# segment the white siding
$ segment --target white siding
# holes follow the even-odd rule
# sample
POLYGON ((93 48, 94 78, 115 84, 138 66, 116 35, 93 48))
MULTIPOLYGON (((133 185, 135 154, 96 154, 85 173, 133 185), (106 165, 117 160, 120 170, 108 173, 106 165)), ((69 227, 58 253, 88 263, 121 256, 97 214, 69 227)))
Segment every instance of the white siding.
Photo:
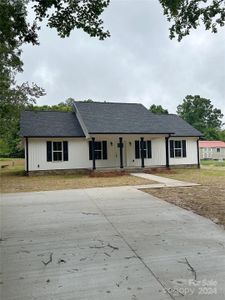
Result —
POLYGON ((89 159, 89 151, 88 144, 86 139, 74 138, 69 138, 59 139, 61 138, 53 139, 49 139, 29 138, 29 171, 44 170, 54 170, 65 169, 86 168, 90 168, 92 165, 92 163, 89 159), (46 142, 47 140, 52 141, 61 141, 63 140, 68 141, 68 152, 69 160, 64 162, 47 162, 47 155, 46 142))
MULTIPOLYGON (((85 138, 66 138, 62 139, 58 138, 53 139, 39 138, 29 138, 29 171, 48 170, 73 169, 92 168, 92 162, 89 158, 89 141, 85 138), (47 162, 47 156, 46 141, 64 141, 68 141, 68 152, 69 160, 60 162, 47 162)), ((96 160, 96 168, 119 167, 120 165, 120 156, 119 149, 117 145, 119 141, 119 136, 96 136, 96 141, 107 140, 108 160, 96 160)), ((152 158, 144 161, 146 167, 155 166, 166 166, 165 136, 157 137, 148 135, 144 135, 144 140, 151 140, 152 144, 152 158)), ((123 154, 124 167, 141 167, 141 159, 135 159, 135 140, 140 140, 140 136, 135 136, 123 135, 123 141, 124 145, 123 154)), ((174 165, 197 164, 197 147, 196 138, 186 138, 187 156, 186 158, 169 158, 170 165, 174 165)), ((178 140, 183 138, 175 138, 178 140)))
POLYGON ((194 164, 198 164, 197 145, 197 138, 183 138, 176 137, 178 138, 171 138, 171 140, 186 140, 186 152, 187 156, 183 158, 169 158, 169 161, 170 165, 177 165, 194 164))
MULTIPOLYGON (((151 140, 152 148, 152 157, 151 159, 145 158, 144 163, 146 167, 151 166, 163 166, 166 164, 166 160, 165 141, 165 137, 158 138, 148 137, 147 136, 143 138, 146 140, 151 140)), ((141 166, 141 159, 135 159, 135 141, 138 138, 134 139, 130 139, 130 140, 133 146, 129 147, 129 142, 127 147, 128 148, 127 155, 127 165, 136 167, 141 166)))
POLYGON ((225 159, 225 148, 219 148, 220 150, 221 151, 217 152, 217 148, 200 148, 200 158, 203 159, 215 159, 220 160, 225 159))

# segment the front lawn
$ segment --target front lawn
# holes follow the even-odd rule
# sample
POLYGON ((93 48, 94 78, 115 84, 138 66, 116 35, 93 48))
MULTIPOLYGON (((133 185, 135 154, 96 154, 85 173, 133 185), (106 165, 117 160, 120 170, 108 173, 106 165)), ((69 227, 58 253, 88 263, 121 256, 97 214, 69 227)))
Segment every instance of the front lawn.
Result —
POLYGON ((81 174, 54 175, 26 176, 24 170, 24 159, 15 159, 7 160, 5 159, 0 161, 1 171, 1 179, 0 191, 3 193, 28 192, 33 191, 43 191, 54 190, 73 189, 84 188, 99 187, 114 186, 137 185, 148 184, 152 183, 152 181, 140 178, 126 174, 122 176, 113 176, 113 174, 103 174, 97 177, 81 174))
POLYGON ((221 161, 217 160, 201 160, 201 166, 206 167, 204 166, 209 167, 225 167, 225 160, 221 161))
POLYGON ((160 176, 164 176, 170 178, 179 180, 184 181, 192 182, 201 184, 201 186, 187 187, 172 188, 152 189, 143 189, 150 194, 155 196, 186 209, 191 210, 196 213, 211 219, 216 223, 220 224, 225 226, 225 167, 220 166, 208 167, 203 166, 200 170, 198 169, 185 169, 171 170, 171 173, 163 174, 164 173, 157 174, 160 176))

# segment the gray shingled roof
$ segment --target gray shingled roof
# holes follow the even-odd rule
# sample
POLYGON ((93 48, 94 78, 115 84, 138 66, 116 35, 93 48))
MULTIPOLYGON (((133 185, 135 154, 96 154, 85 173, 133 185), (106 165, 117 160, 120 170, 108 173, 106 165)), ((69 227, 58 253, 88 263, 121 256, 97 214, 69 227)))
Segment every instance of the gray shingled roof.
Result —
MULTIPOLYGON (((151 113, 141 104, 129 103, 111 103, 95 102, 91 103, 81 102, 75 102, 75 108, 79 113, 89 134, 111 134, 115 133, 122 134, 170 134, 174 136, 201 136, 202 134, 186 122, 176 115, 172 114, 166 115, 159 115, 151 113)), ((84 133, 77 118, 75 113, 71 112, 45 111, 24 111, 21 115, 21 136, 34 137, 85 137, 84 133)))
POLYGON ((90 134, 105 133, 121 133, 119 134, 126 133, 140 134, 149 133, 169 133, 168 129, 167 124, 162 124, 160 120, 153 114, 148 111, 142 104, 130 103, 116 103, 94 102, 90 103, 86 102, 75 102, 75 109, 77 109, 84 123, 87 130, 90 134))
POLYGON ((187 136, 192 137, 190 136, 195 136, 199 137, 202 136, 202 133, 197 130, 192 126, 177 115, 175 114, 160 114, 162 115, 157 115, 158 119, 162 122, 162 124, 166 125, 169 131, 175 133, 171 135, 180 137, 187 136))
POLYGON ((21 136, 28 137, 83 137, 84 135, 83 131, 76 117, 75 113, 71 112, 44 111, 25 111, 21 113, 20 132, 21 136))
POLYGON ((142 134, 147 133, 151 134, 170 133, 176 136, 201 136, 201 133, 176 115, 157 115, 149 112, 142 104, 130 103, 116 103, 94 102, 90 103, 86 102, 75 102, 75 108, 80 114, 87 130, 90 134, 105 133, 133 133, 142 134))

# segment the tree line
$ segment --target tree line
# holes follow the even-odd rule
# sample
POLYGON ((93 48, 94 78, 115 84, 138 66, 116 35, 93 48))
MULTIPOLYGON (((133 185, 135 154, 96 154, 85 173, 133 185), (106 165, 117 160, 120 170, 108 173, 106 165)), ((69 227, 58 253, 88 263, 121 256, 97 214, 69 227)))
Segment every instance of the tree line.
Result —
MULTIPOLYGON (((177 106, 177 114, 186 121, 201 132, 204 134, 203 139, 212 140, 220 140, 225 141, 225 132, 222 121, 223 115, 220 109, 214 107, 209 99, 203 98, 198 95, 193 96, 188 95, 183 99, 182 103, 177 106)), ((6 156, 23 157, 23 147, 20 135, 19 136, 20 122, 20 115, 21 111, 25 110, 44 111, 48 110, 53 111, 73 111, 72 105, 75 100, 73 98, 69 98, 65 101, 54 105, 45 105, 39 106, 31 103, 17 106, 9 106, 7 111, 0 109, 0 115, 4 117, 1 120, 0 156, 6 156)), ((152 104, 149 109, 152 113, 159 114, 169 114, 168 110, 164 108, 160 105, 152 104)), ((92 102, 93 100, 87 98, 86 102, 92 102)))

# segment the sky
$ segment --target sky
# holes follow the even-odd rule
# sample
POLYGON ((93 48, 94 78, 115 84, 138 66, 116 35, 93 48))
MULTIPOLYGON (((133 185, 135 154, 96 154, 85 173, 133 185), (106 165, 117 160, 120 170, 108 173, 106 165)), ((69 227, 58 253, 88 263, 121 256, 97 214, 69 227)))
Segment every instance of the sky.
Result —
POLYGON ((69 38, 61 39, 55 29, 50 29, 43 25, 39 34, 40 46, 24 45, 23 50, 24 72, 17 77, 19 82, 25 81, 34 82, 46 90, 47 95, 38 100, 37 105, 56 104, 71 97, 77 100, 91 99, 95 101, 122 102, 136 102, 144 104, 148 109, 151 104, 159 104, 168 109, 170 113, 176 113, 176 108, 187 95, 198 95, 210 99, 215 107, 220 108, 225 116, 225 29, 221 27, 216 35, 202 29, 193 30, 190 36, 184 38, 181 42, 169 39, 169 23, 163 14, 163 10, 158 0, 111 0, 110 6, 103 13, 104 27, 110 31, 111 37, 101 42, 96 38, 91 38, 81 30, 74 30, 69 38))

